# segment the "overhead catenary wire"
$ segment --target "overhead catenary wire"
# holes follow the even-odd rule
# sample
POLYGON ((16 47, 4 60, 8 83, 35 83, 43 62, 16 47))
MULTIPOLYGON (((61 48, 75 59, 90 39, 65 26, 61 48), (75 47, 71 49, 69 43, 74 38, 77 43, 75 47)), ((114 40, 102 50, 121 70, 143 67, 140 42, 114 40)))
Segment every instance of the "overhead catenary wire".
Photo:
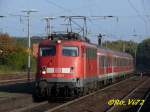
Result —
MULTIPOLYGON (((0 15, 0 19, 5 18, 7 16, 0 15)), ((1 26, 0 31, 1 34, 3 32, 3 28, 1 26)))
POLYGON ((44 17, 44 19, 46 22, 46 28, 47 36, 50 36, 52 33, 52 20, 57 18, 53 17, 44 17))
POLYGON ((133 4, 130 0, 128 0, 128 2, 131 7, 137 14, 145 23, 146 21, 144 17, 143 17, 133 4))
POLYGON ((149 17, 146 13, 145 0, 141 0, 141 3, 144 11, 146 15, 144 16, 146 17, 149 22, 150 20, 150 18, 149 17))
MULTIPOLYGON (((66 5, 59 2, 51 0, 43 0, 46 1, 47 4, 51 5, 60 9, 60 11, 64 11, 69 13, 69 15, 78 15, 75 13, 78 13, 76 9, 77 9, 77 7, 74 11, 71 7, 70 9, 67 7, 65 7, 66 5)), ((95 20, 90 18, 88 19, 90 23, 96 23, 91 25, 91 26, 93 26, 88 28, 92 28, 94 25, 95 29, 99 29, 100 32, 101 30, 100 27, 103 27, 102 30, 105 30, 103 31, 101 32, 105 32, 106 31, 108 33, 110 32, 106 30, 108 30, 108 29, 104 27, 100 25, 102 24, 100 23, 101 24, 97 24, 96 22, 93 21, 95 20)), ((131 19, 135 17, 139 17, 140 16, 139 15, 142 16, 144 16, 140 14, 139 14, 137 15, 139 16, 130 16, 131 19)), ((136 9, 138 13, 140 12, 137 10, 137 9, 134 5, 133 3, 132 3, 135 8, 134 11, 136 9)), ((144 20, 146 18, 142 17, 142 18, 140 17, 144 22, 143 18, 144 20)), ((90 5, 93 5, 88 3, 88 5, 91 9, 90 5)), ((89 17, 90 15, 94 15, 92 13, 94 12, 90 13, 89 17)), ((22 22, 21 19, 22 20, 20 16, 20 21, 21 22, 22 22)), ((88 9, 90 8, 86 9, 88 13, 88 9)), ((124 17, 128 17, 126 16, 121 16, 124 17)), ((96 5, 98 4, 92 3, 96 5)), ((81 7, 84 8, 84 7, 85 6, 81 7)), ((120 15, 119 19, 121 17, 120 15)), ((89 22, 88 25, 90 25, 89 22)), ((80 6, 79 4, 78 7, 80 6)), ((86 0, 88 1, 90 0, 86 0)))
POLYGON ((148 33, 147 22, 143 16, 141 16, 140 12, 139 12, 130 0, 128 0, 128 2, 132 9, 136 12, 139 17, 140 18, 141 18, 142 22, 143 20, 145 24, 145 28, 147 35, 148 33))
POLYGON ((76 13, 71 10, 66 8, 62 6, 57 4, 54 2, 50 0, 45 0, 46 2, 60 9, 66 11, 64 12, 69 12, 70 14, 77 15, 76 13))
POLYGON ((35 10, 23 10, 22 12, 26 13, 25 17, 26 15, 27 19, 28 24, 27 22, 28 26, 28 33, 27 31, 28 35, 28 71, 27 72, 28 76, 28 80, 30 83, 30 79, 31 65, 31 43, 30 30, 30 14, 34 12, 38 12, 35 10))
MULTIPOLYGON (((54 2, 50 0, 45 0, 46 2, 60 9, 66 11, 64 12, 68 12, 73 15, 80 15, 76 13, 71 10, 66 8, 62 6, 57 4, 54 2)), ((81 29, 81 26, 74 21, 71 21, 78 26, 80 26, 81 29)), ((91 19, 88 18, 88 19, 93 25, 93 21, 92 23, 91 19)), ((87 28, 86 30, 86 34, 88 34, 87 28)), ((85 26, 87 27, 87 23, 85 26)), ((83 27, 82 30, 84 29, 83 27)))

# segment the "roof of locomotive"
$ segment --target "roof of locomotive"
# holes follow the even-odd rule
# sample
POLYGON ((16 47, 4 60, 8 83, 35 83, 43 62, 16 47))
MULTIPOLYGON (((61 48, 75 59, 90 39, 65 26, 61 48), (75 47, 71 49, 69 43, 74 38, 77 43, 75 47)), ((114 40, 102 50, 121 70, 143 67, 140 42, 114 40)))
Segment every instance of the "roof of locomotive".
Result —
POLYGON ((48 36, 48 38, 41 41, 39 45, 49 45, 51 43, 52 44, 54 44, 58 41, 56 40, 61 40, 65 42, 65 41, 68 42, 68 41, 71 42, 71 41, 74 42, 89 42, 89 39, 85 37, 84 38, 79 35, 78 33, 69 32, 67 33, 60 33, 58 34, 54 33, 50 35, 52 36, 48 36))
POLYGON ((98 48, 98 52, 99 51, 105 54, 106 53, 111 53, 113 55, 126 57, 133 58, 130 54, 122 52, 112 50, 107 48, 103 48, 95 44, 91 43, 90 43, 89 39, 85 37, 86 38, 82 38, 79 34, 75 33, 68 32, 70 33, 62 34, 53 34, 46 39, 42 40, 39 44, 39 46, 46 46, 56 44, 57 40, 60 40, 64 42, 62 43, 67 42, 68 42, 72 44, 73 43, 79 43, 86 46, 98 48))

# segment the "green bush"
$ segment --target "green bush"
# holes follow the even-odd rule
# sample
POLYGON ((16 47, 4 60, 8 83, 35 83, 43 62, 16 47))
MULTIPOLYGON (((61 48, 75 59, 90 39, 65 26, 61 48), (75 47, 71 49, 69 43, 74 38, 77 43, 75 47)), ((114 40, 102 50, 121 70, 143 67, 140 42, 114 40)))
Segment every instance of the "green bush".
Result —
MULTIPOLYGON (((0 70, 2 67, 4 71, 4 68, 7 68, 8 71, 27 71, 27 67, 28 63, 27 58, 28 60, 28 54, 25 52, 12 52, 14 53, 10 53, 5 57, 4 62, 5 62, 3 66, 1 64, 0 70)), ((36 66, 36 62, 35 57, 34 59, 31 55, 31 71, 35 71, 36 66)))
POLYGON ((27 61, 27 54, 23 52, 13 52, 15 53, 11 53, 8 55, 7 56, 5 59, 6 61, 6 65, 15 70, 21 70, 25 71, 27 67, 26 61, 27 63, 26 59, 27 61))
MULTIPOLYGON (((7 34, 1 34, 0 32, 0 51, 1 49, 0 56, 0 73, 13 72, 27 71, 28 60, 28 56, 26 42, 27 44, 26 40, 28 39, 24 39, 20 38, 19 39, 15 38, 12 37, 7 34)), ((31 56, 31 71, 35 71, 36 67, 36 62, 35 58, 31 56)))

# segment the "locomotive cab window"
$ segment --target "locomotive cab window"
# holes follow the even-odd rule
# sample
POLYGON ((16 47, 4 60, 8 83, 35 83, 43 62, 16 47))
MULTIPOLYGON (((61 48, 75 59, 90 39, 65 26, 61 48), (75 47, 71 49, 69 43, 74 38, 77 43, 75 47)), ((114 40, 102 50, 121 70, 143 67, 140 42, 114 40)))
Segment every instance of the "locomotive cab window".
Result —
POLYGON ((63 46, 62 50, 62 54, 65 56, 78 56, 79 54, 79 52, 78 47, 70 46, 63 46))
POLYGON ((49 46, 51 47, 41 47, 40 50, 40 56, 54 56, 56 51, 55 47, 53 46, 49 46))

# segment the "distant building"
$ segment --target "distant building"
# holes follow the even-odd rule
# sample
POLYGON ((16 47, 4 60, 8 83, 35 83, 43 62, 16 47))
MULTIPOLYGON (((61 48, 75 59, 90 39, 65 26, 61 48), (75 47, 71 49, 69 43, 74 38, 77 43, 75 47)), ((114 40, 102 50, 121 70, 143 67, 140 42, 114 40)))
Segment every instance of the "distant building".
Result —
POLYGON ((39 44, 33 44, 32 47, 32 52, 33 56, 37 58, 38 54, 38 48, 39 44))

